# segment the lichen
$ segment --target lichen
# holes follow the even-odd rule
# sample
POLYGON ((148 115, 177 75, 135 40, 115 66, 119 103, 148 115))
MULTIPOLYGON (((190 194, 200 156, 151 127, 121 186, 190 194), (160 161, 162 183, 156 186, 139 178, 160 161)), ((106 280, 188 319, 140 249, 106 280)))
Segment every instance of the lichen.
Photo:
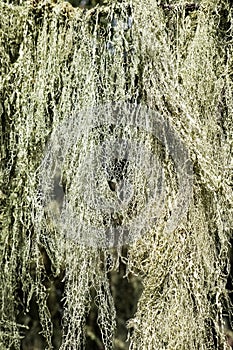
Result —
MULTIPOLYGON (((1 349, 82 349, 86 347, 94 349, 227 349, 224 330, 224 317, 231 318, 232 308, 227 285, 231 271, 229 253, 232 234, 232 129, 233 125, 232 78, 233 74, 232 29, 232 9, 227 1, 205 0, 192 3, 181 1, 111 1, 89 9, 75 8, 66 1, 0 1, 0 95, 1 141, 0 204, 1 211, 0 278, 0 341, 1 349), (130 208, 112 213, 113 219, 106 218, 97 207, 94 212, 85 207, 92 198, 87 173, 96 148, 105 137, 111 141, 112 135, 121 139, 128 135, 132 145, 144 144, 145 152, 153 149, 164 178, 163 187, 158 187, 157 196, 162 195, 160 212, 157 205, 149 210, 133 232, 130 243, 110 246, 86 244, 68 234, 82 225, 81 235, 87 233, 87 224, 95 225, 97 234, 110 223, 113 227, 131 223, 130 218, 145 207, 147 179, 145 166, 139 170, 131 164, 129 177, 136 191, 137 205, 132 202, 130 208), (180 153, 181 169, 167 154, 171 147, 169 133, 164 136, 151 132, 148 136, 138 126, 146 128, 151 121, 150 117, 128 127, 127 119, 116 118, 107 125, 108 119, 94 119, 94 127, 90 127, 93 115, 87 117, 87 112, 118 105, 147 111, 167 125, 158 130, 173 130, 188 153, 192 171, 192 193, 186 206, 186 182, 179 178, 187 165, 184 153, 180 153), (178 195, 185 212, 172 230, 167 231, 166 226, 178 195), (61 203, 53 195, 54 180, 62 190, 61 203), (88 155, 90 162, 86 168, 84 161, 88 155), (152 211, 157 219, 150 222, 152 211), (128 326, 128 342, 125 336, 128 326)), ((117 175, 103 179, 102 167, 97 164, 96 173, 100 193, 115 204, 117 175)), ((103 169, 112 173, 114 168, 105 168, 109 163, 103 161, 103 169)), ((152 159, 144 157, 150 168, 152 159)))

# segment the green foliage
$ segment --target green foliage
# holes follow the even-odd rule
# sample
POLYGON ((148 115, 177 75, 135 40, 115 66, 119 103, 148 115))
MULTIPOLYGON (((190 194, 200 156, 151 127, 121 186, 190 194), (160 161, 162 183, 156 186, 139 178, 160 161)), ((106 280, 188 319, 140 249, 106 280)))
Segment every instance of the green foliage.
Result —
MULTIPOLYGON (((232 9, 226 1, 202 0, 191 6, 182 1, 138 1, 116 1, 88 10, 75 8, 63 1, 34 1, 0 2, 0 99, 1 133, 0 212, 1 225, 0 266, 0 339, 1 349, 27 349, 32 346, 42 349, 83 349, 87 341, 88 348, 105 349, 217 349, 226 348, 224 333, 224 314, 232 311, 226 284, 230 271, 229 252, 232 229, 232 148, 233 106, 232 93, 233 55, 231 42, 232 34, 232 9), (189 151, 194 168, 193 196, 187 215, 173 232, 168 235, 164 229, 170 201, 175 192, 173 185, 175 173, 168 177, 167 207, 157 226, 149 230, 124 252, 120 249, 100 250, 81 246, 75 241, 61 235, 55 219, 49 215, 53 203, 48 203, 49 209, 41 205, 39 181, 40 168, 48 142, 60 124, 72 115, 79 115, 85 106, 93 107, 111 101, 129 102, 133 105, 141 103, 158 112, 167 118, 189 151), (117 330, 125 320, 121 311, 125 302, 128 316, 129 342, 117 330), (127 277, 130 285, 120 301, 116 291, 127 277), (131 307, 131 291, 137 300, 141 291, 141 281, 144 288, 137 305, 131 307), (125 269, 125 278, 116 276, 123 265, 125 269)), ((75 154, 70 154, 64 172, 67 181, 71 183, 75 172, 75 154)), ((86 123, 80 119, 81 128, 86 123)))

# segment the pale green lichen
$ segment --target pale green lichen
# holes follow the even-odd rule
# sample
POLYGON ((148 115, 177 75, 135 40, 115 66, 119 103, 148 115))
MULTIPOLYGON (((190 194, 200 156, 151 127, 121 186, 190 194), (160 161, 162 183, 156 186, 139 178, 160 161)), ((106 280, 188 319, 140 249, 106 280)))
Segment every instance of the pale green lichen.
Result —
MULTIPOLYGON (((232 32, 232 9, 226 1, 202 0, 192 4, 182 1, 113 1, 89 10, 75 9, 67 2, 37 1, 0 2, 0 66, 1 162, 0 185, 1 217, 0 274, 1 318, 0 342, 2 350, 35 348, 42 349, 83 349, 87 341, 89 348, 104 349, 212 349, 226 349, 223 317, 226 312, 231 313, 231 305, 226 288, 230 268, 228 255, 232 230, 232 134, 233 121, 232 78, 233 71, 232 32), (167 170, 167 206, 155 229, 151 228, 123 253, 120 248, 107 251, 80 246, 77 242, 61 236, 57 224, 40 203, 40 170, 48 142, 61 123, 74 114, 79 116, 83 108, 117 101, 130 102, 133 106, 142 103, 166 117, 189 151, 193 166, 193 196, 187 215, 173 232, 168 235, 164 229, 170 201, 176 193, 176 178, 168 163, 167 170), (117 272, 123 266, 134 291, 135 303, 141 291, 140 279, 143 286, 142 294, 127 324, 129 328, 129 342, 115 329, 120 324, 118 311, 132 302, 127 290, 120 301, 116 291, 120 287, 117 272)), ((75 155, 70 154, 63 173, 70 184, 75 171, 75 155)))

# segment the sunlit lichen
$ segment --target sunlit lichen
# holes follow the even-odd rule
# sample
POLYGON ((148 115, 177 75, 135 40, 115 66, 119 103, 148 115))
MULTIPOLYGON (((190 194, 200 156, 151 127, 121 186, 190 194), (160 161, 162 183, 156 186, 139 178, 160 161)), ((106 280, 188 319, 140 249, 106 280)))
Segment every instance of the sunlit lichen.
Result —
MULTIPOLYGON (((225 349, 224 315, 231 312, 231 304, 226 285, 230 270, 229 250, 232 231, 232 133, 233 121, 232 78, 233 74, 232 29, 232 9, 226 1, 205 0, 192 3, 181 1, 111 1, 90 9, 75 8, 63 1, 0 1, 0 73, 1 157, 0 188, 1 226, 0 262, 0 296, 1 300, 0 325, 0 349, 26 349, 33 346, 42 349, 81 349, 85 346, 98 349, 225 349), (169 214, 169 208, 177 192, 175 175, 171 164, 167 162, 167 186, 165 210, 156 224, 130 246, 106 250, 83 246, 76 241, 62 236, 49 212, 58 203, 48 203, 49 209, 43 206, 40 175, 49 140, 63 122, 73 116, 80 116, 82 109, 102 105, 111 102, 121 102, 145 106, 165 116, 188 150, 193 167, 193 195, 187 214, 173 231, 168 234, 164 228, 169 214), (123 277, 128 278, 135 303, 127 325, 129 329, 128 341, 116 328, 123 329, 125 320, 117 318, 126 304, 126 315, 132 302, 129 288, 120 298, 117 292, 123 277), (117 274, 123 265, 125 269, 119 280, 117 274)), ((68 154, 64 171, 64 182, 72 187, 76 154, 68 154)), ((138 174, 138 185, 144 181, 143 175, 138 174)), ((85 120, 80 119, 80 127, 85 127, 85 120)), ((162 153, 160 144, 156 149, 162 153)))

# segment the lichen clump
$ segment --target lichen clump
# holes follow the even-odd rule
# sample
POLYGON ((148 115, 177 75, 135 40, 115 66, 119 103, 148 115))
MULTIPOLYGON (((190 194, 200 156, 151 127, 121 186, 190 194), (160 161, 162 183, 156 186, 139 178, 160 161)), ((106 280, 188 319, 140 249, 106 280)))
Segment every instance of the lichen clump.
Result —
MULTIPOLYGON (((1 349, 85 349, 169 349, 227 349, 223 319, 231 320, 231 300, 228 289, 232 289, 230 259, 232 227, 232 144, 233 110, 232 89, 233 85, 232 10, 228 1, 203 0, 193 3, 181 1, 110 1, 89 9, 74 7, 66 1, 19 1, 0 2, 0 105, 1 127, 0 217, 1 221, 0 267, 0 341, 1 349), (166 225, 174 207, 185 206, 186 183, 180 176, 187 164, 181 156, 181 169, 168 154, 170 139, 152 132, 148 135, 135 125, 128 127, 119 115, 111 123, 98 117, 94 121, 94 127, 90 127, 92 119, 82 112, 111 104, 141 108, 155 112, 173 130, 188 153, 192 171, 192 190, 185 213, 171 231, 167 232, 166 225), (146 206, 150 185, 146 174, 157 176, 157 195, 162 196, 161 205, 163 209, 158 213, 158 205, 146 212, 145 219, 157 218, 147 226, 141 221, 131 234, 138 239, 110 246, 85 244, 71 234, 73 230, 84 236, 90 224, 95 226, 99 241, 106 225, 121 227, 130 223, 133 215, 146 206), (105 137, 111 141, 112 135, 124 140, 127 136, 132 145, 142 144, 146 151, 153 150, 157 163, 145 158, 152 170, 147 173, 146 166, 138 170, 122 155, 123 165, 117 160, 114 166, 107 161, 116 159, 117 150, 94 158, 94 153, 105 137), (100 194, 113 204, 125 197, 117 189, 120 180, 123 192, 130 189, 129 196, 136 191, 136 200, 127 202, 124 210, 112 210, 106 218, 100 210, 93 212, 88 205, 93 198, 87 171, 89 165, 92 170, 93 159, 102 159, 102 168, 96 163, 96 176, 100 194), (83 160, 86 156, 89 162, 86 168, 83 160), (158 164, 162 168, 160 173, 155 171, 158 164), (161 188, 160 174, 165 179, 161 188), (54 198, 54 186, 59 190, 54 198), (76 130, 82 134, 78 140, 76 130), (183 197, 180 187, 183 183, 183 197)), ((144 131, 151 120, 145 118, 144 131)))

